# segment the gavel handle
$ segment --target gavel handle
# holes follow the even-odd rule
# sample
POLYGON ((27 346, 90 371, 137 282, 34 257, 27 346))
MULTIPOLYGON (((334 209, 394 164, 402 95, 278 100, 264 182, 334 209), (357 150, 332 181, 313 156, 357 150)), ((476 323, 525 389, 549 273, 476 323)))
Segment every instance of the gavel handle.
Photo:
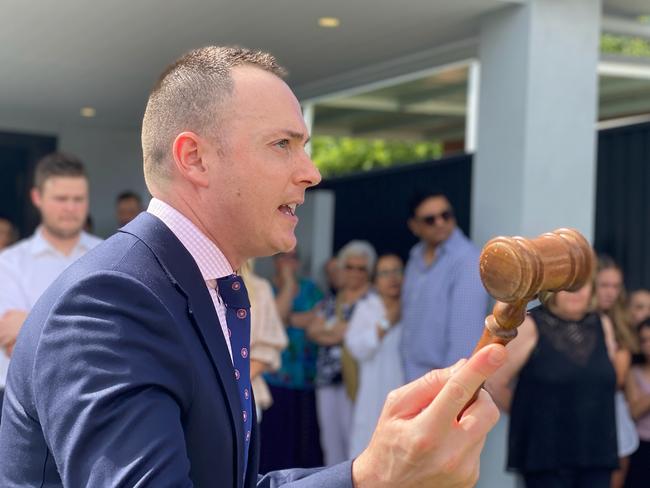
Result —
MULTIPOLYGON (((517 326, 521 324, 525 318, 527 305, 529 300, 527 299, 513 304, 508 304, 500 302, 496 303, 493 310, 493 314, 488 316, 485 321, 485 325, 483 333, 472 354, 473 355, 478 351, 484 347, 491 344, 499 344, 506 345, 517 336, 517 326)), ((483 386, 482 384, 458 415, 457 420, 460 420, 465 411, 475 402, 483 386)))

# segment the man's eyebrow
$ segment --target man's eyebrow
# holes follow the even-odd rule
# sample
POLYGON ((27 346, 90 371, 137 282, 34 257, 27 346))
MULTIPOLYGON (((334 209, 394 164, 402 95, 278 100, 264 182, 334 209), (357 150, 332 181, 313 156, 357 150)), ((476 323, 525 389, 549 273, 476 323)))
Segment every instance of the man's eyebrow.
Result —
POLYGON ((304 141, 304 144, 307 144, 311 139, 311 137, 301 132, 297 132, 292 130, 281 130, 280 132, 292 139, 295 139, 300 141, 304 141))

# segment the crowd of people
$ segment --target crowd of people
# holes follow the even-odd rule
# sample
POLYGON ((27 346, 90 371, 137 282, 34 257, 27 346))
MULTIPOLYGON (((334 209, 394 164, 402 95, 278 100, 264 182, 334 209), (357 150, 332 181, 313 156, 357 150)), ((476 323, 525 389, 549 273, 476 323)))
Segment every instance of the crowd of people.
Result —
MULTIPOLYGON (((437 193, 415 194, 407 226, 419 240, 405 264, 396 253, 378 255, 369 241, 349 241, 324 267, 326 289, 321 291, 314 281, 302 275, 298 249, 274 256, 274 275, 270 281, 254 274, 252 260, 241 269, 252 304, 250 373, 261 430, 261 471, 336 464, 360 454, 370 440, 388 393, 431 369, 444 368, 469 355, 480 336, 489 301, 478 276, 478 251, 457 226, 452 206, 445 195, 437 193)), ((633 488, 646 486, 650 477, 650 290, 638 289, 626 296, 622 270, 610 257, 600 256, 593 280, 577 292, 548 293, 540 297, 541 305, 530 312, 516 339, 508 347, 511 351, 508 362, 488 382, 487 387, 501 409, 510 413, 508 468, 523 474, 527 488, 557 486, 633 488)), ((28 312, 42 293, 68 265, 102 241, 83 230, 88 216, 88 180, 82 163, 74 157, 57 152, 42 159, 36 168, 32 201, 40 213, 41 223, 32 236, 18 241, 16 229, 8 219, 0 219, 0 279, 3 289, 0 297, 0 384, 2 388, 15 339, 28 312)), ((116 198, 116 223, 122 227, 143 210, 139 195, 126 190, 116 198)))
MULTIPOLYGON (((40 216, 40 224, 31 236, 18 241, 18 229, 8 217, 0 217, 0 281, 2 288, 0 295, 0 346, 4 349, 0 356, 0 400, 2 400, 11 353, 21 327, 29 312, 42 294, 64 269, 103 240, 87 232, 89 221, 89 184, 84 164, 73 155, 57 152, 44 156, 35 167, 33 188, 30 197, 40 216)), ((121 227, 143 210, 141 199, 136 193, 128 191, 118 195, 116 202, 116 224, 121 227)))
MULTIPOLYGON (((507 468, 522 475, 528 488, 557 486, 629 488, 647 486, 650 479, 650 290, 638 289, 627 295, 621 268, 609 257, 601 254, 591 282, 576 292, 543 293, 539 305, 531 310, 516 339, 508 347, 511 351, 506 365, 488 380, 487 387, 502 411, 510 413, 507 468)), ((309 369, 314 372, 312 386, 316 401, 318 431, 293 424, 311 439, 309 453, 322 449, 324 464, 333 464, 358 455, 369 442, 389 391, 430 369, 444 367, 470 354, 481 333, 488 303, 477 273, 478 251, 456 226, 450 202, 443 194, 425 194, 414 197, 408 226, 421 241, 412 249, 406 267, 399 256, 388 253, 377 256, 370 242, 353 241, 342 247, 335 259, 327 263, 328 290, 322 301, 314 300, 312 320, 302 325, 301 346, 312 342, 309 369)), ((274 435, 268 451, 289 452, 282 448, 289 439, 274 435)), ((268 468, 280 468, 301 462, 296 458, 269 464, 268 468)), ((282 417, 282 410, 270 407, 275 416, 282 417)))
POLYGON ((592 280, 575 292, 544 293, 540 297, 541 305, 530 312, 519 330, 517 338, 508 345, 510 352, 507 364, 489 379, 486 386, 501 409, 510 413, 507 467, 522 474, 527 488, 566 486, 590 488, 635 488, 647 486, 650 480, 650 463, 647 425, 650 420, 650 390, 647 382, 650 352, 643 344, 644 328, 650 325, 650 291, 641 288, 626 296, 622 270, 610 257, 600 256, 592 280))
MULTIPOLYGON (((432 369, 448 367, 469 354, 481 333, 488 304, 475 264, 479 252, 457 226, 451 204, 445 195, 433 192, 414 195, 408 227, 420 239, 406 265, 396 253, 378 255, 370 242, 356 240, 347 244, 324 265, 327 287, 322 291, 313 279, 302 276, 298 249, 274 256, 275 273, 270 282, 254 273, 252 260, 240 269, 248 290, 252 306, 250 372, 261 432, 261 472, 293 466, 311 467, 336 464, 357 455, 367 446, 388 392, 432 369)), ((32 199, 42 218, 33 235, 17 242, 16 229, 8 219, 0 219, 4 248, 0 255, 0 280, 4 286, 0 299, 0 344, 5 350, 0 357, 0 389, 4 386, 11 351, 23 321, 41 294, 71 262, 75 261, 102 240, 88 233, 89 186, 84 166, 75 156, 56 152, 38 161, 32 199)), ((128 190, 118 195, 115 204, 116 227, 123 227, 143 210, 141 196, 128 190)))
POLYGON ((279 469, 291 466, 334 465, 361 453, 370 440, 389 392, 432 369, 447 367, 469 355, 481 334, 489 299, 481 284, 477 266, 478 250, 457 227, 452 206, 445 194, 424 192, 413 197, 408 225, 420 241, 413 249, 407 265, 394 253, 377 254, 372 243, 353 239, 325 264, 326 290, 322 294, 313 280, 301 276, 298 250, 275 256, 275 274, 272 280, 277 306, 288 336, 288 347, 282 352, 281 369, 264 375, 273 397, 273 404, 264 412, 261 422, 261 471, 279 469))
MULTIPOLYGON (((313 280, 302 276, 298 249, 274 257, 275 272, 270 282, 254 274, 252 261, 241 269, 252 303, 250 373, 261 430, 261 471, 335 464, 359 455, 368 444, 389 392, 432 369, 444 368, 469 355, 480 336, 489 301, 478 276, 478 251, 457 226, 452 206, 444 194, 426 193, 414 196, 407 225, 419 239, 406 264, 394 253, 377 254, 371 243, 357 240, 346 244, 324 267, 327 286, 322 292, 313 280)), ((610 257, 601 256, 592 282, 575 293, 561 292, 540 296, 542 305, 531 311, 512 345, 508 363, 488 381, 488 389, 502 410, 510 413, 508 468, 523 474, 527 488, 556 486, 573 479, 573 486, 627 488, 646 486, 650 477, 650 293, 643 288, 626 295, 621 269, 610 257)), ((32 201, 40 213, 41 223, 33 235, 17 242, 17 231, 8 218, 0 219, 0 281, 4 284, 0 300, 0 388, 4 383, 12 348, 24 319, 40 295, 67 266, 101 241, 83 230, 88 216, 88 182, 82 162, 72 156, 57 152, 42 159, 37 166, 32 201)), ((142 211, 142 199, 128 190, 116 198, 116 225, 124 226, 142 211)))
MULTIPOLYGON (((226 402, 239 402, 244 429, 234 445, 259 442, 260 471, 340 465, 323 479, 351 478, 344 461, 362 457, 377 438, 371 459, 391 456, 380 447, 396 441, 388 433, 395 418, 400 426, 393 431, 403 436, 407 421, 427 412, 445 425, 459 414, 443 381, 435 393, 421 393, 436 384, 429 371, 441 370, 470 355, 483 330, 490 300, 481 283, 478 266, 479 250, 458 227, 450 200, 442 193, 426 192, 414 196, 406 226, 418 239, 405 264, 395 252, 377 253, 371 242, 351 240, 324 267, 329 282, 321 291, 314 280, 301 274, 301 259, 297 249, 274 256, 274 276, 269 281, 255 274, 254 261, 239 259, 262 254, 268 250, 224 248, 238 259, 236 270, 188 216, 197 208, 186 207, 167 186, 169 173, 151 167, 159 141, 145 130, 145 174, 160 197, 152 200, 143 218, 141 197, 125 191, 116 200, 117 226, 140 221, 104 246, 95 283, 76 285, 56 280, 73 262, 83 263, 83 256, 102 241, 86 231, 90 193, 84 165, 75 157, 57 152, 42 159, 36 167, 32 200, 42 220, 33 235, 17 241, 15 227, 0 218, 0 390, 20 331, 30 311, 41 303, 16 348, 3 442, 29 450, 24 440, 43 445, 50 417, 37 420, 27 409, 61 413, 61 404, 85 408, 85 400, 106 415, 98 424, 115 421, 108 399, 116 387, 113 383, 91 391, 92 399, 78 398, 77 389, 88 386, 83 375, 65 375, 60 368, 41 362, 46 408, 29 400, 40 395, 23 383, 25 372, 43 346, 51 352, 40 360, 57 361, 53 355, 64 351, 97 367, 88 377, 100 382, 106 371, 123 380, 121 415, 135 415, 127 407, 136 386, 146 390, 142 395, 158 407, 152 421, 148 415, 128 422, 108 434, 107 442, 127 433, 124 425, 137 429, 144 417, 154 426, 137 439, 143 452, 175 450, 182 439, 192 445, 175 460, 185 463, 189 456, 207 480, 213 464, 223 459, 207 459, 199 431, 206 422, 214 432, 231 428, 206 357, 196 359, 202 374, 191 376, 173 340, 189 341, 202 352, 197 336, 186 337, 195 313, 221 324, 223 340, 204 322, 201 336, 223 345, 225 354, 209 356, 233 384, 226 402), (177 260, 195 264, 192 286, 202 277, 206 285, 192 294, 211 306, 192 308, 192 303, 178 298, 183 283, 162 279, 177 260), (155 442, 147 438, 161 423, 183 417, 172 447, 165 437, 155 442), (122 354, 121 345, 136 352, 125 358, 141 368, 115 366, 115 354, 122 354), (158 371, 141 354, 156 346, 151 356, 175 372, 158 371), (95 343, 107 346, 75 347, 76 334, 89 334, 95 343), (180 328, 159 326, 158 317, 174 317, 180 328), (141 318, 147 341, 132 330, 141 318), (391 391, 396 399, 392 411, 383 407, 391 391), (67 295, 61 304, 53 294, 60 288, 67 295), (96 321, 117 322, 114 328, 97 326, 96 321), (154 289, 171 302, 154 301, 154 289), (260 425, 258 438, 250 425, 254 418, 260 425), (140 254, 119 254, 137 246, 140 254), (179 248, 168 260, 167 247, 179 248), (132 279, 131 258, 139 279, 132 279), (250 337, 246 326, 232 329, 250 321, 250 337)), ((603 255, 591 281, 575 292, 542 293, 512 342, 506 363, 485 385, 503 411, 509 412, 508 468, 522 474, 527 487, 634 488, 647 485, 650 479, 650 290, 624 291, 622 268, 603 255)), ((276 99, 299 121, 293 97, 288 95, 272 63, 268 73, 248 66, 237 71, 239 88, 248 95, 238 100, 244 111, 267 110, 265 117, 250 117, 261 124, 277 112, 276 99), (276 96, 253 102, 257 85, 273 88, 276 96)), ((174 188, 195 201, 226 197, 209 189, 216 179, 196 156, 203 142, 198 136, 183 131, 176 156, 174 188)), ((4 475, 54 477, 59 465, 78 466, 80 471, 59 473, 69 479, 115 479, 120 474, 91 469, 76 457, 4 467, 4 475)), ((504 360, 497 347, 484 375, 465 372, 473 381, 455 383, 462 390, 460 408, 470 397, 461 385, 474 384, 474 391, 504 360)), ((407 438, 419 461, 436 452, 434 441, 411 430, 407 438)), ((474 463, 491 420, 474 418, 475 439, 463 443, 474 463)), ((264 219, 251 208, 243 209, 238 188, 226 211, 247 213, 250 235, 264 219)), ((236 474, 255 480, 258 472, 247 473, 248 453, 257 457, 257 448, 242 448, 241 466, 227 473, 233 481, 236 474)), ((306 155, 298 162, 305 173, 298 186, 303 190, 320 179, 306 155)), ((66 428, 56 429, 57 454, 73 451, 66 428)), ((148 108, 145 126, 152 130, 170 118, 148 108)), ((442 477, 463 480, 462 487, 472 480, 477 466, 468 467, 467 476, 451 473, 445 462, 442 477)), ((102 438, 106 430, 92 425, 78 430, 80 444, 88 433, 102 438)), ((279 150, 297 139, 304 145, 307 135, 293 133, 277 142, 279 150)), ((294 217, 291 202, 272 209, 289 220, 294 217)), ((250 245, 250 239, 230 233, 237 246, 250 245)), ((363 464, 356 468, 357 477, 371 479, 363 464)), ((146 458, 135 446, 125 445, 138 459, 146 458)), ((150 104, 166 104, 154 91, 150 104)), ((80 264, 72 275, 87 279, 80 264)), ((187 478, 187 470, 182 466, 172 473, 187 478)), ((409 472, 425 473, 428 465, 409 472)), ((184 280, 186 269, 174 270, 184 280)))

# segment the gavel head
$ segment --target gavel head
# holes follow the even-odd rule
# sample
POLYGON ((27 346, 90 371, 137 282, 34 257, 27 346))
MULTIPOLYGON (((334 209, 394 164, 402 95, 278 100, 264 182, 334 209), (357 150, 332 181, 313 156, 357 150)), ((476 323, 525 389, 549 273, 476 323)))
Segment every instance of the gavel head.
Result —
POLYGON ((578 231, 571 229, 559 229, 552 232, 544 234, 534 239, 499 237, 490 240, 484 247, 480 257, 480 272, 483 283, 488 292, 499 301, 507 303, 515 303, 531 300, 541 291, 575 291, 582 287, 591 277, 594 264, 593 250, 587 241, 578 231))

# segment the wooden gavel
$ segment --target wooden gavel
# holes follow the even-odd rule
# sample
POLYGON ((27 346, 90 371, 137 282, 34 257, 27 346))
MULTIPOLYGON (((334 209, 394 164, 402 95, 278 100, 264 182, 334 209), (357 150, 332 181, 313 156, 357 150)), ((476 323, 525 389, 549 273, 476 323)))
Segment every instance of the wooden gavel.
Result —
MULTIPOLYGON (((592 275, 594 260, 592 248, 584 237, 576 230, 563 228, 541 235, 533 240, 520 237, 497 237, 491 240, 483 247, 479 262, 481 279, 489 294, 497 300, 491 315, 486 318, 483 334, 474 350, 474 353, 489 344, 498 343, 505 345, 517 336, 517 327, 524 321, 528 302, 536 298, 539 293, 545 291, 576 291, 586 284, 592 275)), ((475 395, 465 408, 469 406, 476 399, 475 395)))
POLYGON ((576 230, 563 228, 542 235, 534 239, 499 237, 490 240, 483 248, 479 262, 481 279, 489 294, 497 300, 492 313, 486 318, 484 332, 476 347, 474 352, 491 343, 500 343, 505 345, 517 335, 517 327, 525 320, 527 304, 543 291, 576 291, 586 284, 591 277, 594 264, 593 251, 586 239, 576 230))

